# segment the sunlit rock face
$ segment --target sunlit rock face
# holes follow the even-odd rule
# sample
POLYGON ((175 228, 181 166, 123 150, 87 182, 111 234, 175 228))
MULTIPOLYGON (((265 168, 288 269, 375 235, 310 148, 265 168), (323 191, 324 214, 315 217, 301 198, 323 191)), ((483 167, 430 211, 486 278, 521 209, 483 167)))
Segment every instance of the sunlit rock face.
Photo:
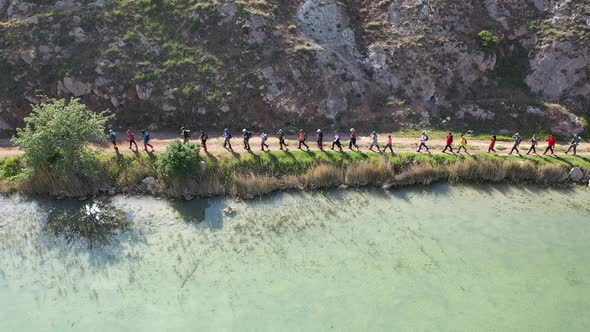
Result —
POLYGON ((0 135, 11 135, 41 95, 53 97, 78 97, 97 111, 108 108, 115 113, 116 125, 125 127, 131 123, 154 130, 177 129, 178 123, 223 128, 239 122, 241 127, 264 128, 315 126, 338 128, 354 126, 362 130, 431 127, 446 129, 490 131, 499 128, 522 131, 552 130, 551 104, 558 104, 568 115, 563 126, 577 127, 576 119, 590 116, 590 67, 590 0, 481 1, 471 0, 336 1, 330 0, 205 1, 197 4, 190 0, 168 1, 41 1, 1 0, 0 5, 0 73, 0 135), (496 39, 487 45, 479 34, 487 30, 496 39), (532 114, 525 111, 532 106, 542 111, 532 114))

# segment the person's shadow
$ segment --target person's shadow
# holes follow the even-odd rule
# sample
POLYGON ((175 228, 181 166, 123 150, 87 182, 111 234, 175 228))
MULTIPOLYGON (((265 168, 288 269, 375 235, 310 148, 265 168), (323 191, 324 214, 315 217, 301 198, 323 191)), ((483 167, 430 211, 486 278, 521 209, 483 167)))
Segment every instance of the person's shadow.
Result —
POLYGON ((208 151, 204 151, 204 152, 209 159, 215 162, 219 161, 218 160, 218 158, 216 157, 208 151))
POLYGON ((147 151, 148 157, 149 155, 150 160, 154 161, 157 157, 156 158, 156 153, 153 151, 147 151))

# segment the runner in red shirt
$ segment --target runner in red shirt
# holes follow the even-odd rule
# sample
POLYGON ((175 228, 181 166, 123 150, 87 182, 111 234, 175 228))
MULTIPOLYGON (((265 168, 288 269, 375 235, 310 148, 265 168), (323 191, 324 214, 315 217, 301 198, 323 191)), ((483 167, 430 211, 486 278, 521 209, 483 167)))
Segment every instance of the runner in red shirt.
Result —
POLYGON ((394 155, 395 154, 392 148, 392 139, 391 135, 388 135, 388 138, 387 143, 383 150, 384 153, 385 151, 385 150, 389 148, 389 151, 390 149, 392 155, 394 155))
POLYGON ((135 149, 137 152, 138 148, 137 143, 135 141, 135 137, 133 132, 129 130, 127 130, 127 134, 129 139, 129 149, 132 149, 132 145, 135 145, 135 149))
POLYGON ((556 142, 556 138, 554 135, 550 135, 547 140, 548 146, 543 154, 544 155, 546 155, 547 152, 551 151, 551 155, 554 155, 554 149, 556 142))
POLYGON ((307 136, 305 132, 304 132, 302 128, 299 133, 299 149, 302 150, 302 146, 305 146, 308 152, 309 150, 309 146, 305 143, 307 136))
POLYGON ((448 136, 446 138, 446 145, 443 151, 441 152, 446 153, 447 149, 449 149, 452 154, 453 152, 452 144, 453 142, 453 136, 451 132, 449 132, 448 136))
POLYGON ((490 145, 489 146, 488 153, 492 153, 490 152, 496 153, 495 146, 497 140, 496 135, 493 135, 491 139, 490 145))

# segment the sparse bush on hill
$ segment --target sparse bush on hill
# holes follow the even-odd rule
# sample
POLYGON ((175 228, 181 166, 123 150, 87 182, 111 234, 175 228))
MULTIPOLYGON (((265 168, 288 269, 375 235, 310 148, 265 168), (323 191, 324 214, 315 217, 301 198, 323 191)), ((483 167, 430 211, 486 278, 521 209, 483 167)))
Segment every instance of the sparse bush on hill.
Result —
POLYGON ((478 35, 483 46, 489 49, 491 49, 497 46, 499 42, 499 37, 492 32, 488 30, 481 30, 478 35))

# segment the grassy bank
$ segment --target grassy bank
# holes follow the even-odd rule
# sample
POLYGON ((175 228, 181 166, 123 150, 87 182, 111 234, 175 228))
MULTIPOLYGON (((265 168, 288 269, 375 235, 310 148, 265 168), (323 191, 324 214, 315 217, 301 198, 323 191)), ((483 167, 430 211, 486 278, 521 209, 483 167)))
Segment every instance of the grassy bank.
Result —
POLYGON ((537 156, 533 157, 503 156, 484 154, 460 156, 438 154, 432 155, 412 153, 403 153, 394 156, 374 153, 352 152, 345 153, 313 151, 309 152, 294 151, 250 154, 238 156, 216 157, 200 153, 201 162, 206 164, 206 170, 201 172, 201 167, 195 167, 192 175, 166 179, 158 178, 158 156, 154 154, 123 155, 119 154, 102 154, 98 161, 98 175, 92 178, 66 177, 55 176, 50 172, 38 171, 31 175, 23 174, 20 159, 16 157, 0 160, 0 191, 5 193, 14 192, 33 194, 64 195, 73 197, 110 192, 137 194, 151 193, 168 197, 199 196, 221 196, 232 195, 249 197, 267 194, 278 190, 328 188, 345 184, 351 186, 380 186, 390 188, 443 181, 458 183, 502 183, 552 185, 569 184, 568 173, 572 167, 579 167, 590 177, 590 156, 537 156), (148 188, 142 181, 149 177, 156 179, 148 188))

